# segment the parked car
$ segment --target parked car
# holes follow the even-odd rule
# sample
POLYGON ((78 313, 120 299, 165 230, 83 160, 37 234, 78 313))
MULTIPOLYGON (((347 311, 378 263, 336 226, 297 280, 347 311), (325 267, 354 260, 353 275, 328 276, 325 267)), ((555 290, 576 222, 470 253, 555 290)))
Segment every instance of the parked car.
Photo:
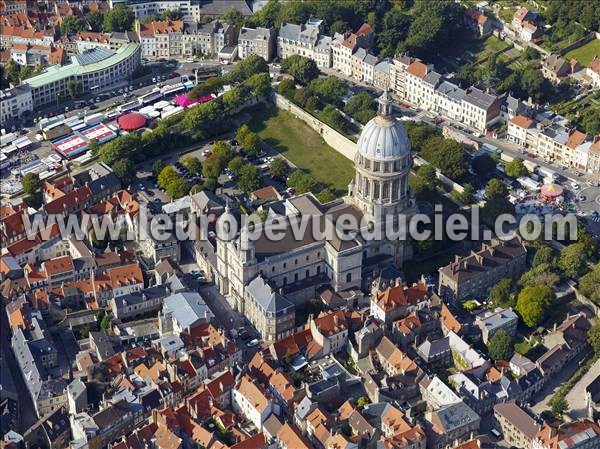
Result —
POLYGON ((253 339, 247 343, 247 347, 250 348, 257 346, 260 342, 258 339, 255 338, 253 339))

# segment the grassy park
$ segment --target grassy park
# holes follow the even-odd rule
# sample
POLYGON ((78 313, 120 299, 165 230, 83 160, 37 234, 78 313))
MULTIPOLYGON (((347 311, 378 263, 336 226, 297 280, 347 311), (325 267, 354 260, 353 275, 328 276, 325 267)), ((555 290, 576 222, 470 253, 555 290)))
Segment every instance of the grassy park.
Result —
POLYGON ((565 58, 567 61, 573 58, 577 59, 583 66, 588 66, 595 56, 600 56, 600 40, 594 39, 588 43, 565 54, 565 58))
POLYGON ((347 191, 347 187, 354 174, 353 162, 326 144, 320 135, 302 121, 286 111, 280 110, 272 106, 266 107, 262 106, 249 111, 252 119, 249 125, 251 129, 259 134, 263 141, 284 156, 297 167, 309 173, 320 183, 333 188, 338 196, 344 195, 347 191))

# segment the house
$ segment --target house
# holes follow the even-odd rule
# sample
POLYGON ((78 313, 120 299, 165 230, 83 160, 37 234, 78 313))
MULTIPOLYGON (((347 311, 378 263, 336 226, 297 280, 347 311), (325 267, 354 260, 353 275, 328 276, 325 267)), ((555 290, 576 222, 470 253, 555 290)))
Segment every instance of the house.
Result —
POLYGON ((541 29, 537 26, 538 17, 538 13, 525 7, 519 7, 513 16, 511 24, 512 28, 520 39, 526 42, 531 42, 542 33, 541 29))
POLYGON ((309 441, 299 432, 295 426, 293 426, 286 422, 281 427, 276 437, 277 443, 278 448, 283 449, 315 449, 315 446, 309 441))
POLYGON ((266 186, 262 188, 254 191, 250 193, 250 199, 257 205, 261 204, 270 203, 269 202, 281 200, 282 198, 278 191, 272 186, 266 186))
POLYGON ((409 286, 398 283, 394 286, 390 286, 385 290, 374 294, 371 299, 370 308, 370 314, 375 318, 387 324, 389 324, 398 319, 406 316, 429 305, 431 295, 427 288, 424 284, 420 283, 409 286))
POLYGON ((512 142, 522 147, 527 148, 536 145, 537 143, 533 138, 532 131, 535 127, 535 121, 528 117, 521 115, 516 115, 508 120, 507 139, 512 142))
POLYGON ((483 243, 479 251, 472 251, 470 255, 463 257, 457 256, 453 262, 439 269, 439 285, 438 289, 440 296, 455 302, 461 302, 468 298, 485 298, 493 286, 497 284, 502 278, 509 277, 514 279, 522 274, 526 268, 526 248, 518 237, 503 241, 494 240, 489 243, 483 243))
POLYGON ((592 86, 598 90, 600 87, 600 59, 596 58, 588 64, 590 65, 586 69, 586 75, 590 78, 592 86))
POLYGON ((149 287, 140 291, 136 291, 126 295, 122 295, 111 299, 110 304, 111 309, 115 318, 122 320, 129 319, 133 317, 145 314, 149 312, 158 311, 162 306, 163 299, 169 295, 169 286, 163 285, 153 287, 149 287))
POLYGON ((332 40, 330 37, 322 35, 322 27, 323 21, 311 16, 305 24, 300 25, 289 23, 282 23, 277 38, 277 57, 284 59, 295 54, 306 57, 313 60, 319 68, 327 68, 331 67, 331 50, 332 40))
POLYGON ((557 448, 582 449, 598 447, 600 444, 600 426, 592 421, 583 419, 555 427, 545 424, 537 433, 533 442, 532 449, 552 449, 557 448))
POLYGON ((192 291, 186 291, 173 294, 164 298, 162 311, 159 316, 159 326, 161 335, 179 335, 182 331, 190 332, 193 328, 210 322, 214 316, 199 293, 192 291))
POLYGON ((273 411, 273 401, 269 393, 262 388, 256 381, 249 376, 245 374, 236 385, 232 392, 232 406, 234 411, 243 415, 255 426, 258 431, 262 431, 263 425, 267 418, 273 411))
POLYGON ((476 317, 475 323, 481 330, 484 343, 487 343, 498 331, 502 330, 508 333, 512 338, 516 334, 518 319, 518 315, 510 308, 507 309, 497 308, 492 312, 487 312, 484 314, 476 317))
POLYGON ((261 57, 268 62, 273 58, 275 49, 276 38, 274 29, 261 27, 254 28, 242 27, 240 30, 238 38, 238 58, 243 59, 255 54, 261 57))
POLYGON ((418 368, 414 361, 396 346, 388 337, 384 336, 376 347, 375 351, 378 357, 380 363, 386 373, 390 376, 394 376, 399 374, 406 375, 407 373, 416 372, 418 368))
POLYGON ((450 346, 448 336, 434 340, 426 339, 422 344, 417 347, 417 353, 422 360, 431 368, 446 367, 450 366, 452 363, 452 352, 450 346))
POLYGON ((541 428, 540 424, 524 410, 515 403, 513 401, 494 405, 494 417, 500 428, 504 439, 507 443, 522 449, 528 449, 532 447, 534 439, 541 428))
POLYGON ((472 434, 478 432, 481 419, 474 411, 461 401, 425 413, 425 432, 427 436, 427 449, 440 449, 444 448, 448 445, 452 446, 457 442, 463 442, 470 438, 472 434))
POLYGON ((466 21, 469 27, 476 32, 481 36, 487 36, 492 33, 493 28, 492 21, 483 11, 477 8, 471 8, 466 11, 466 21))
POLYGON ((572 73, 571 66, 563 58, 556 54, 551 54, 542 61, 542 72, 545 78, 549 79, 553 83, 557 84, 564 80, 568 75, 572 73))
POLYGON ((262 339, 269 342, 276 341, 293 334, 295 322, 295 305, 291 302, 283 295, 275 291, 271 287, 262 276, 258 276, 251 281, 245 289, 244 314, 260 333, 262 339))

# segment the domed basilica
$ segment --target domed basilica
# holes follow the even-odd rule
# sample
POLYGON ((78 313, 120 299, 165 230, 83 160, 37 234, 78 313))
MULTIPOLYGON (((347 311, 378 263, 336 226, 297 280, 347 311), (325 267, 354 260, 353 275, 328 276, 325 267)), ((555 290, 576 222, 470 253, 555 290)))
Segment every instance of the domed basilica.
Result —
POLYGON ((354 159, 355 175, 349 186, 349 192, 345 198, 322 204, 310 193, 271 203, 263 208, 269 213, 263 225, 263 230, 270 227, 276 217, 287 224, 284 238, 278 241, 270 241, 264 232, 256 239, 250 239, 244 229, 234 241, 217 241, 216 269, 209 268, 221 293, 227 298, 232 307, 249 316, 264 310, 262 303, 272 301, 276 291, 292 304, 300 304, 308 299, 317 297, 325 286, 336 292, 362 289, 367 290, 372 280, 384 267, 395 266, 399 268, 413 255, 408 238, 386 240, 386 226, 398 227, 398 215, 404 215, 407 223, 416 210, 408 182, 408 176, 412 164, 411 147, 405 127, 393 117, 390 95, 386 92, 378 100, 378 113, 364 128, 359 139, 354 159), (359 233, 349 239, 319 239, 312 234, 310 223, 301 239, 295 238, 291 229, 297 229, 302 218, 311 217, 309 222, 317 221, 322 230, 326 222, 334 223, 345 214, 351 214, 358 222, 366 215, 374 217, 370 222, 369 231, 382 231, 380 240, 366 239, 359 233), (271 295, 271 300, 249 296, 271 295))

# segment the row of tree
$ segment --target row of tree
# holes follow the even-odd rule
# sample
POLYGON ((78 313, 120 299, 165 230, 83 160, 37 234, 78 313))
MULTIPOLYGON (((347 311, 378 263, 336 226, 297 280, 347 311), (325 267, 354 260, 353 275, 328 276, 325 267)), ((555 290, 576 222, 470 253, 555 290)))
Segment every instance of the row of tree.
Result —
MULTIPOLYGON (((89 12, 84 16, 68 16, 64 18, 60 25, 61 33, 64 36, 75 34, 81 31, 88 30, 96 32, 120 32, 133 31, 133 25, 135 21, 135 14, 130 8, 122 4, 117 4, 107 12, 98 10, 89 12)), ((167 18, 172 12, 166 12, 161 18, 167 18)))

